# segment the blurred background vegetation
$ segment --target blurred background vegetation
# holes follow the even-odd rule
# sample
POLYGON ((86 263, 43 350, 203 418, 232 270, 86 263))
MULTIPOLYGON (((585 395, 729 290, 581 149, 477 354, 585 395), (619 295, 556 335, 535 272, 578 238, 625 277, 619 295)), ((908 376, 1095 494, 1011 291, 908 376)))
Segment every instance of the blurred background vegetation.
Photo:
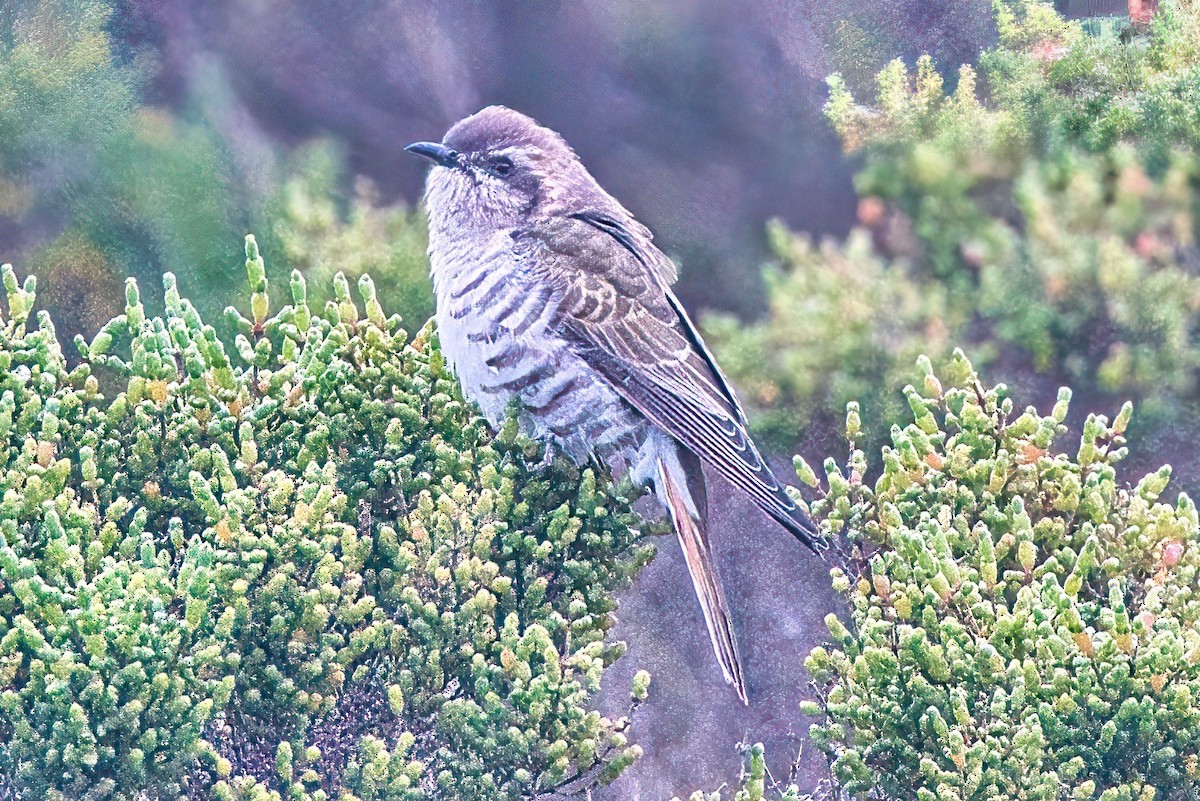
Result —
POLYGON ((156 287, 163 272, 175 270, 206 310, 220 312, 241 285, 238 244, 247 231, 256 230, 276 259, 273 271, 284 277, 294 267, 329 278, 332 262, 352 276, 369 270, 379 276, 397 311, 422 323, 432 308, 426 277, 422 222, 404 206, 382 206, 369 179, 350 176, 339 142, 325 137, 288 148, 262 133, 233 95, 219 65, 196 65, 190 81, 168 100, 163 93, 163 53, 142 39, 150 20, 131 7, 114 7, 100 0, 22 0, 5 6, 0 23, 0 247, 6 258, 37 274, 66 335, 94 332, 117 309, 125 276, 135 276, 156 287))
MULTIPOLYGON (((925 543, 888 529, 862 581, 835 575, 851 604, 852 627, 830 614, 831 649, 815 648, 806 664, 819 690, 801 709, 820 721, 809 733, 829 757, 834 783, 853 798, 1078 798, 1191 797, 1196 789, 1196 771, 1156 772, 1194 763, 1187 744, 1151 742, 1150 731, 1189 731, 1189 725, 1109 719, 1118 706, 1157 714, 1165 685, 1137 672, 1159 653, 1150 641, 1170 630, 1194 636, 1195 611, 1178 608, 1180 625, 1156 625, 1155 583, 1174 576, 1174 556, 1195 551, 1194 505, 1181 495, 1179 527, 1126 519, 1122 504, 1155 501, 1173 471, 1165 466, 1136 485, 1094 495, 1118 500, 1093 517, 1101 529, 1136 541, 1130 554, 1116 541, 1098 545, 1107 560, 1109 601, 1119 621, 1127 602, 1143 616, 1138 668, 1111 672, 1103 683, 1114 704, 1050 700, 1034 714, 981 700, 1006 698, 1001 672, 1030 668, 1028 688, 1083 689, 1087 678, 1054 684, 1063 675, 1049 628, 1094 635, 1112 620, 1099 588, 1090 593, 1087 624, 1028 581, 1030 574, 1074 594, 1089 569, 1081 538, 1063 549, 1056 532, 1088 518, 1082 507, 1067 514, 1048 471, 1033 481, 994 478, 990 491, 967 490, 966 468, 986 477, 989 452, 1027 464, 1046 455, 1048 443, 964 447, 963 435, 944 440, 967 454, 962 481, 945 485, 921 472, 944 462, 913 443, 943 440, 930 412, 942 396, 932 365, 954 372, 964 349, 1024 397, 1048 408, 1060 386, 1071 385, 1087 411, 1115 409, 1128 398, 1136 402, 1129 450, 1123 447, 1128 404, 1109 431, 1106 416, 1067 419, 1067 392, 1059 395, 1057 419, 1081 431, 1080 465, 1096 441, 1113 464, 1131 452, 1143 471, 1171 462, 1184 489, 1195 491, 1200 310, 1200 5, 1184 1, 1128 5, 1133 14, 1073 22, 1049 4, 1001 0, 995 4, 996 43, 951 75, 929 57, 889 62, 865 89, 834 73, 824 111, 855 165, 856 225, 845 239, 814 237, 776 222, 768 230, 777 261, 767 270, 768 313, 750 324, 727 313, 705 319, 719 358, 757 411, 760 431, 780 443, 821 430, 853 400, 850 440, 883 446, 883 477, 856 451, 845 477, 828 461, 828 493, 862 491, 872 504, 894 499, 915 532, 945 526, 951 538, 973 532, 952 549, 940 533, 925 543), (961 580, 955 568, 990 553, 990 536, 1020 542, 1025 507, 1044 518, 1025 548, 1025 562, 995 608, 1044 600, 1052 611, 1013 616, 1046 627, 1023 638, 1021 652, 996 657, 1004 626, 987 623, 990 604, 973 605, 971 579, 961 580), (910 617, 883 564, 894 557, 903 566, 896 575, 949 577, 954 590, 912 594, 931 606, 910 617), (977 497, 996 503, 1015 488, 1036 492, 1012 519, 971 508, 977 497), (926 686, 943 698, 972 699, 950 711, 951 735, 931 698, 913 699, 926 686), (984 641, 990 662, 958 650, 963 630, 984 641), (924 643, 948 650, 944 674, 922 660, 924 643), (885 675, 897 682, 856 695, 852 683, 885 675), (1034 737, 1008 731, 991 741, 1008 722, 1025 721, 1034 737), (1147 684, 1115 690, 1125 673, 1147 677, 1147 684), (1133 738, 1100 755, 1112 742, 1100 726, 1133 738), (955 609, 968 609, 966 626, 954 628, 955 609), (914 498, 947 490, 953 502, 914 498), (1088 711, 1069 722, 1055 717, 1068 709, 1088 711), (971 524, 947 522, 966 507, 971 524), (929 573, 917 565, 949 556, 929 573), (1056 553, 1035 567, 1033 553, 1056 553), (1048 754, 1020 753, 1033 742, 1048 754)), ((827 496, 815 508, 858 536, 873 526, 827 496)), ((997 432, 1034 429, 1011 401, 993 402, 997 432)), ((763 797, 761 752, 750 752, 750 773, 737 798, 763 797)), ((1087 641, 1068 663, 1106 673, 1087 641)), ((987 405, 976 376, 964 395, 987 405)), ((1183 588, 1195 582, 1187 568, 1176 577, 1183 588)), ((1170 671, 1171 681, 1186 682, 1186 671, 1170 671)), ((778 782, 778 798, 798 795, 778 782)))
MULTIPOLYGON (((400 151, 408 141, 438 137, 451 122, 489 102, 509 103, 563 132, 602 183, 648 224, 683 271, 679 287, 773 450, 819 458, 844 450, 839 425, 847 400, 858 399, 873 443, 905 416, 904 383, 917 380, 915 357, 925 352, 939 365, 960 345, 990 381, 1007 381, 1032 403, 1052 403, 1060 384, 1076 386, 1075 409, 1108 411, 1133 398, 1131 471, 1173 461, 1184 487, 1200 485, 1198 368, 1200 364, 1200 214, 1200 15, 1193 0, 1163 2, 1156 15, 1130 18, 1125 2, 991 0, 698 0, 478 3, 473 0, 380 0, 354 10, 326 0, 10 0, 0 4, 0 259, 39 277, 39 301, 52 309, 61 339, 91 334, 123 306, 123 278, 140 278, 150 310, 161 311, 160 276, 169 269, 210 320, 237 297, 243 281, 242 238, 257 233, 273 280, 301 269, 318 295, 336 270, 372 274, 386 305, 415 330, 431 311, 419 198, 424 167, 400 151)), ((655 638, 649 656, 668 672, 645 710, 648 752, 625 787, 654 798, 737 774, 730 738, 751 729, 780 755, 795 747, 800 735, 771 709, 793 708, 804 673, 778 671, 757 710, 723 707, 677 664, 692 664, 691 617, 675 626, 641 621, 624 636, 655 638), (682 686, 705 708, 684 713, 682 686)), ((744 545, 744 569, 730 569, 775 642, 753 656, 759 664, 790 664, 821 633, 803 620, 784 633, 773 622, 796 617, 760 568, 765 560, 791 575, 796 556, 764 560, 763 545, 744 545)), ((641 584, 645 598, 676 580, 665 553, 641 584)), ((727 526, 753 544, 761 525, 728 513, 727 526)))
POLYGON ((254 230, 280 273, 358 251, 377 275, 396 273, 404 313, 419 316, 429 309, 403 287, 420 282, 409 260, 421 237, 407 212, 418 200, 424 171, 400 146, 440 135, 453 121, 490 102, 505 102, 564 132, 605 185, 656 227, 660 240, 686 268, 681 290, 689 303, 751 314, 763 305, 759 267, 767 255, 763 222, 777 215, 799 230, 844 234, 855 209, 849 170, 833 132, 820 116, 825 74, 840 69, 852 86, 870 86, 870 76, 890 58, 932 52, 951 66, 969 60, 995 36, 987 3, 856 0, 833 10, 815 2, 755 4, 674 0, 646 6, 626 0, 595 4, 520 2, 487 7, 467 0, 432 3, 407 0, 373 3, 347 15, 340 4, 303 0, 261 5, 233 0, 9 0, 0 10, 0 248, 6 261, 36 265, 43 274, 43 298, 78 312, 82 331, 104 320, 125 274, 152 279, 173 268, 185 292, 228 303, 238 282, 240 237, 254 230))
POLYGON ((858 223, 846 240, 814 244, 810 235, 772 226, 771 241, 779 262, 768 274, 769 313, 750 327, 731 317, 709 319, 720 356, 750 401, 762 409, 762 429, 781 438, 792 437, 815 417, 838 413, 849 400, 860 400, 884 433, 904 402, 895 390, 913 375, 916 355, 946 358, 955 345, 965 348, 996 377, 1046 393, 1069 383, 1093 404, 1138 399, 1142 426, 1154 428, 1195 417, 1200 295, 1197 200, 1200 195, 1200 70, 1200 15, 1192 4, 1166 3, 1143 31, 1101 31, 1092 36, 1041 4, 1001 3, 997 15, 999 42, 951 78, 942 76, 931 59, 922 57, 911 69, 898 59, 878 73, 873 90, 860 101, 841 75, 832 76, 825 113, 857 165, 858 223))

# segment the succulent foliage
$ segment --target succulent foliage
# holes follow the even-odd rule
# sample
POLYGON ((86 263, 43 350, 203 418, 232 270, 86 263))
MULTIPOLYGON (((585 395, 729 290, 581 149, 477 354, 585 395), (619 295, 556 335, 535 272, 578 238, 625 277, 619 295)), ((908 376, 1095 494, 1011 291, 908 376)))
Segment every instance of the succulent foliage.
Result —
MULTIPOLYGON (((924 389, 905 388, 912 421, 891 431, 891 445, 882 449, 883 472, 873 485, 863 480, 868 463, 862 450, 852 451, 847 478, 831 462, 826 465, 827 491, 812 507, 823 526, 859 541, 869 555, 859 572, 833 571, 835 587, 847 595, 849 620, 829 615, 830 644, 814 649, 805 663, 821 694, 801 710, 817 718, 810 735, 829 757, 833 778, 846 797, 954 801, 969 799, 1104 799, 1192 798, 1200 791, 1200 518, 1186 494, 1169 504, 1159 501, 1171 474, 1167 466, 1128 485, 1117 478, 1131 406, 1127 403, 1113 420, 1090 414, 1074 455, 1058 450, 1071 395, 1064 389, 1050 414, 1017 408, 1003 385, 986 391, 959 350, 939 382, 924 359, 924 389)), ((859 428, 851 406, 849 429, 859 428)))
MULTIPOLYGON (((517 435, 515 422, 493 437, 472 407, 464 403, 428 328, 410 340, 397 317, 384 315, 369 277, 358 281, 358 301, 340 273, 324 308, 311 307, 302 275, 292 274, 289 304, 272 314, 265 266, 251 237, 246 250, 251 295, 248 312, 226 311, 227 340, 164 278, 165 315, 149 316, 133 280, 126 287, 126 307, 68 362, 47 312, 33 314, 35 281, 3 268, 8 313, 0 319, 0 796, 23 798, 367 799, 510 798, 610 780, 639 753, 623 734, 628 722, 589 711, 587 700, 622 647, 606 638, 615 605, 613 596, 652 555, 628 508, 633 495, 613 488, 593 471, 558 462, 539 470, 540 448, 517 435)), ((636 697, 644 698, 648 676, 638 675, 636 697)))
POLYGON ((690 801, 831 799, 873 801, 1014 801, 1191 799, 1200 796, 1200 521, 1194 502, 1181 493, 1172 504, 1160 501, 1171 476, 1167 466, 1130 484, 1117 477, 1132 407, 1126 403, 1114 419, 1089 414, 1073 454, 1060 448, 1072 393, 1064 388, 1049 414, 1017 407, 1003 384, 986 391, 962 351, 954 352, 939 380, 928 359, 921 359, 922 389, 904 388, 910 419, 881 450, 882 471, 873 483, 865 478, 872 465, 857 444, 864 431, 858 406, 850 403, 845 423, 852 454, 843 469, 829 459, 820 483, 814 470, 797 456, 797 476, 821 492, 810 508, 824 530, 859 544, 864 557, 855 565, 831 570, 834 586, 848 602, 843 614, 826 616, 830 641, 813 649, 805 661, 816 695, 800 703, 812 743, 828 758, 829 776, 805 792, 770 777, 760 745, 747 750, 742 780, 732 794, 696 792, 690 801))

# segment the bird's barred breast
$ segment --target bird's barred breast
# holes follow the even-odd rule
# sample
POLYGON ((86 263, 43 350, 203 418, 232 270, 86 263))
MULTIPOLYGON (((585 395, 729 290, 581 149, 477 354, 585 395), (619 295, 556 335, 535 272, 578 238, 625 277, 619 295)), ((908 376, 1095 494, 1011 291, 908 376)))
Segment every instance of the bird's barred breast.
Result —
POLYGON ((647 438, 648 426, 589 365, 576 355, 555 332, 553 305, 546 291, 535 284, 500 252, 491 257, 471 259, 433 253, 439 336, 443 353, 459 377, 466 396, 477 403, 494 426, 501 424, 514 397, 520 401, 522 427, 535 438, 554 441, 579 464, 595 453, 603 459, 624 451, 635 452, 647 438), (455 272, 439 268, 447 256, 454 260, 455 272))

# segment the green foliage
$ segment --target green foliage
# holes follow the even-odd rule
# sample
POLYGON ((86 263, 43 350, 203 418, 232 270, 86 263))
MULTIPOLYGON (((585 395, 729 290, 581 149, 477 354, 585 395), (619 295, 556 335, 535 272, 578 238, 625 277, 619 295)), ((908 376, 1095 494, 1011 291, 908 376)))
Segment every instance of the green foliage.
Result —
POLYGON ((1017 410, 1003 385, 984 392, 970 363, 957 351, 942 383, 929 372, 922 391, 906 387, 912 420, 882 449, 883 472, 873 486, 862 480, 868 465, 861 449, 852 453, 848 480, 829 463, 827 492, 812 507, 823 526, 862 542, 870 558, 858 577, 834 570, 834 586, 849 597, 849 621, 827 617, 832 641, 812 651, 805 665, 822 692, 819 700, 802 704, 802 711, 820 719, 810 730, 814 742, 827 753, 840 788, 851 798, 1127 799, 1194 797, 1200 790, 1200 630, 1200 517, 1186 494, 1170 505, 1159 502, 1171 472, 1165 467, 1130 486, 1116 478, 1131 408, 1127 403, 1114 420, 1090 414, 1074 456, 1055 451, 1071 395, 1064 388, 1051 414, 1017 410))
MULTIPOLYGON (((138 94, 153 68, 146 53, 129 60, 117 60, 105 29, 110 13, 108 4, 99 0, 33 0, 16 6, 6 21, 6 39, 0 46, 0 211, 17 229, 39 233, 42 239, 66 228, 65 237, 77 241, 83 239, 104 256, 103 274, 109 284, 120 290, 120 267, 137 267, 138 274, 161 274, 161 269, 175 269, 214 285, 234 285, 237 276, 235 253, 207 234, 224 233, 224 242, 237 241, 230 234, 246 224, 235 212, 229 187, 231 176, 221 141, 205 125, 184 123, 159 109, 139 105, 138 94), (160 269, 158 273, 142 272, 147 263, 160 269)), ((42 244, 36 239, 24 244, 33 250, 42 244)), ((90 276, 96 272, 95 265, 82 268, 90 276)))
POLYGON ((320 143, 303 148, 298 155, 301 169, 285 182, 274 204, 273 231, 289 266, 304 273, 314 287, 331 287, 334 273, 341 270, 352 281, 367 273, 376 279, 379 294, 407 321, 420 322, 432 316, 434 309, 427 254, 427 233, 422 215, 401 207, 380 207, 374 186, 365 179, 358 179, 348 204, 338 203, 338 188, 343 179, 341 159, 329 143, 320 143))
POLYGON ((845 408, 846 402, 860 401, 871 420, 895 420, 901 411, 891 388, 908 380, 922 347, 948 348, 943 314, 951 310, 946 292, 933 285, 921 291, 905 275, 874 252, 868 233, 856 230, 843 246, 827 241, 815 246, 807 237, 792 235, 775 222, 768 228, 772 247, 786 263, 786 269, 769 268, 764 275, 769 306, 766 321, 749 324, 730 316, 712 316, 705 320, 706 330, 720 352, 721 364, 738 387, 741 396, 754 413, 754 424, 759 433, 777 444, 794 440, 797 431, 828 410, 845 408))
MULTIPOLYGON (((629 720, 604 718, 585 704, 622 645, 606 640, 619 589, 652 555, 629 510, 630 499, 593 473, 560 462, 537 471, 538 446, 517 436, 515 421, 494 439, 475 411, 463 402, 428 329, 409 341, 396 316, 385 317, 369 277, 359 280, 359 302, 341 273, 323 310, 309 306, 304 278, 291 275, 291 303, 272 315, 266 267, 248 238, 249 313, 226 312, 233 338, 223 340, 166 276, 164 316, 148 316, 133 280, 127 286, 125 310, 87 343, 77 338, 81 361, 69 369, 48 313, 31 320, 35 286, 3 268, 9 314, 0 320, 0 796, 24 798, 410 799, 431 798, 520 798, 531 792, 608 781, 639 754, 623 734, 629 720)), ((639 674, 632 692, 644 699, 648 678, 639 674)))
MULTIPOLYGON (((317 143, 287 154, 271 141, 225 122, 247 110, 238 107, 226 80, 216 70, 196 77, 179 111, 143 103, 141 96, 155 69, 153 52, 116 53, 108 31, 111 5, 103 0, 28 0, 0 13, 0 225, 22 238, 12 245, 37 269, 67 335, 91 333, 109 318, 108 297, 119 296, 126 275, 157 283, 163 272, 174 272, 205 314, 215 315, 234 298, 241 270, 236 242, 250 229, 266 231, 265 244, 280 257, 273 276, 285 280, 291 269, 316 270, 315 286, 329 285, 335 261, 355 278, 370 270, 404 317, 419 323, 428 317, 430 294, 424 259, 425 229, 413 213, 401 208, 382 208, 366 184, 348 197, 342 158, 329 145, 317 143), (92 287, 99 302, 92 302, 74 287, 92 287)), ((157 309, 159 297, 147 299, 157 309)))
POLYGON ((876 73, 892 59, 899 58, 910 61, 920 55, 916 42, 932 49, 937 61, 952 66, 975 57, 979 50, 995 39, 994 23, 990 13, 991 0, 891 0, 885 3, 859 2, 852 1, 825 8, 815 6, 805 19, 823 48, 824 61, 828 68, 840 74, 852 90, 870 91, 876 73))
MULTIPOLYGON (((770 313, 764 321, 741 332, 727 322, 711 323, 719 356, 760 405, 783 405, 789 420, 801 422, 857 396, 873 411, 919 351, 942 363, 952 342, 1015 373, 1037 372, 1074 385, 1085 394, 1138 397, 1152 414, 1197 398, 1200 316, 1200 214, 1200 10, 1192 3, 1164 1, 1148 35, 1125 41, 1114 35, 1090 36, 1036 0, 1002 0, 996 4, 1001 43, 981 56, 978 70, 963 66, 954 91, 948 94, 931 60, 923 58, 911 74, 898 60, 879 73, 874 105, 860 105, 835 75, 826 112, 850 152, 862 158, 857 180, 862 228, 844 245, 826 244, 816 251, 804 240, 775 231, 773 238, 783 269, 770 282, 770 313), (837 352, 857 358, 818 365, 790 351, 830 341, 837 352), (815 297, 838 314, 814 313, 815 297)), ((895 416, 871 417, 884 424, 895 416)))
MULTIPOLYGON (((813 742, 829 759, 830 777, 804 798, 925 801, 1098 799, 1105 801, 1196 798, 1200 789, 1200 517, 1186 494, 1169 504, 1159 501, 1172 473, 1167 466, 1129 485, 1116 476, 1133 407, 1127 403, 1113 420, 1089 414, 1074 455, 1058 450, 1072 394, 1064 388, 1049 415, 1030 407, 1019 412, 1003 384, 985 391, 972 365, 956 350, 939 380, 924 359, 922 389, 905 387, 910 422, 893 428, 874 483, 864 478, 875 467, 855 444, 862 430, 854 404, 846 416, 852 455, 844 470, 828 459, 823 490, 810 509, 823 529, 859 544, 865 557, 851 568, 831 570, 834 586, 849 602, 844 615, 827 615, 830 642, 813 649, 804 663, 819 694, 799 704, 813 742)), ((759 747, 747 753, 747 769, 733 799, 798 799, 798 788, 773 786, 759 747)), ((797 458, 797 475, 806 483, 816 483, 812 468, 797 458)), ((691 801, 721 801, 719 794, 694 794, 691 801)))
POLYGON ((0 118, 0 172, 7 181, 0 199, 5 214, 20 210, 35 200, 25 180, 38 171, 62 162, 90 161, 98 156, 106 135, 123 126, 133 106, 139 78, 138 67, 116 64, 110 55, 108 38, 102 29, 108 14, 104 3, 72 0, 39 0, 11 6, 0 19, 0 118))

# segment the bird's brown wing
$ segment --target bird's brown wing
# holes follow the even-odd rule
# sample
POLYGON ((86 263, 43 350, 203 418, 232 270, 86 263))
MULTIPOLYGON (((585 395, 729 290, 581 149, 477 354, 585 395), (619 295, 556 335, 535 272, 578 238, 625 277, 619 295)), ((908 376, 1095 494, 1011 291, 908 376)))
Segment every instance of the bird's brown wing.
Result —
POLYGON ((583 213, 542 223, 519 238, 517 245, 526 257, 521 261, 540 273, 539 280, 551 283, 558 298, 558 333, 638 411, 710 465, 813 550, 822 549, 823 543, 811 520, 795 504, 766 465, 748 435, 744 412, 667 283, 675 271, 668 258, 651 243, 648 230, 609 214, 583 213))

